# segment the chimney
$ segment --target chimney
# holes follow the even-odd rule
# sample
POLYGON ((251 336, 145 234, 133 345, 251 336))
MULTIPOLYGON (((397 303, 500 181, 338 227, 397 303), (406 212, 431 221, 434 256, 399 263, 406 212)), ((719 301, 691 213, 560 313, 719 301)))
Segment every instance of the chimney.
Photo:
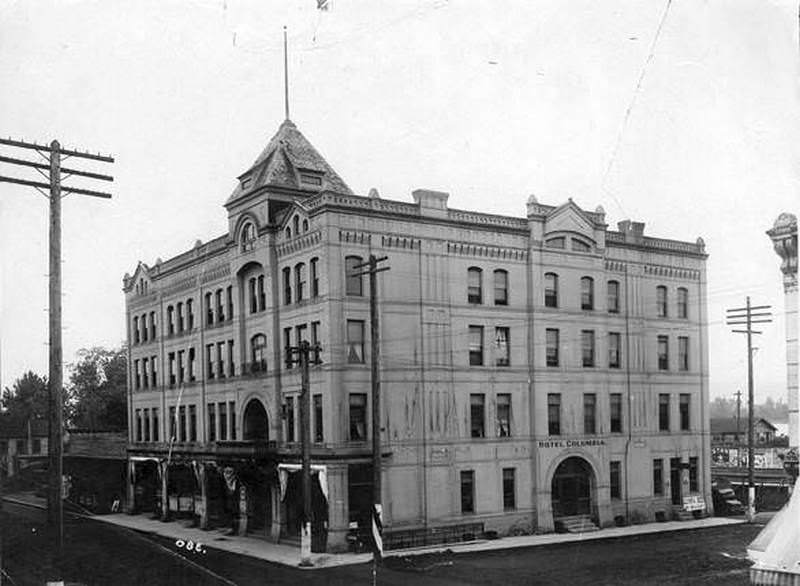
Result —
POLYGON ((440 217, 447 217, 447 201, 449 197, 449 193, 425 189, 418 189, 411 192, 415 202, 419 206, 421 215, 440 217))
POLYGON ((630 220, 624 220, 619 222, 618 223, 618 231, 623 234, 625 242, 632 243, 642 243, 645 223, 641 222, 634 222, 630 220))

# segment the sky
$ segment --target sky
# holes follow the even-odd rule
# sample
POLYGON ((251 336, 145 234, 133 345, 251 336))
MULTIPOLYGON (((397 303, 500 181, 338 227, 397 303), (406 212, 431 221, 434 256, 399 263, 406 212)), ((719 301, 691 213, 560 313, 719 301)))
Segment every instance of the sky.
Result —
MULTIPOLYGON (((725 308, 742 307, 748 294, 757 305, 772 305, 776 318, 755 341, 756 398, 785 398, 784 306, 779 261, 765 232, 781 212, 799 208, 798 3, 782 0, 527 0, 501 3, 471 0, 329 0, 329 10, 318 10, 316 0, 269 1, 0 0, 0 135, 114 155, 113 166, 73 158, 69 164, 114 175, 113 185, 93 182, 92 188, 113 191, 111 201, 71 194, 63 200, 64 361, 70 364, 81 347, 121 345, 125 335, 122 277, 142 262, 166 259, 228 230, 224 201, 284 118, 282 26, 288 26, 291 118, 358 195, 377 187, 383 198, 410 201, 414 188, 447 190, 451 207, 524 217, 528 195, 555 206, 571 197, 586 210, 602 205, 611 229, 623 218, 646 222, 646 235, 691 241, 702 236, 707 248, 711 396, 731 397, 737 389, 747 390, 745 336, 730 333, 724 322, 725 308)), ((47 374, 47 200, 33 189, 0 183, 0 387, 9 386, 28 369, 47 374)), ((0 174, 37 179, 36 175, 0 162, 0 174)), ((33 158, 37 154, 0 146, 0 155, 33 158)))

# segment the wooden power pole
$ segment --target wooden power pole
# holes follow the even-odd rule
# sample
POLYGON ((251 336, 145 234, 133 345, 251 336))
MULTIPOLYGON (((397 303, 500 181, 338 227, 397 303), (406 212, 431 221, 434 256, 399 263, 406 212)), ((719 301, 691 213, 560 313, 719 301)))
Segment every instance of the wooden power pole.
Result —
POLYGON ((48 183, 0 175, 0 182, 12 183, 35 188, 49 199, 49 433, 48 449, 49 463, 48 520, 57 530, 59 558, 63 550, 63 500, 62 489, 63 467, 63 379, 62 318, 61 287, 61 199, 71 193, 103 198, 111 198, 109 193, 62 185, 62 180, 72 176, 104 181, 114 181, 111 176, 61 166, 62 161, 72 157, 114 163, 113 157, 62 148, 58 140, 53 140, 49 146, 8 139, 0 139, 0 145, 36 151, 47 163, 9 157, 0 156, 0 162, 32 169, 48 179, 48 183))
POLYGON ((746 299, 746 306, 742 308, 727 309, 727 325, 744 325, 746 330, 731 330, 735 333, 742 333, 747 335, 748 394, 748 506, 747 517, 749 522, 753 522, 755 511, 754 457, 754 405, 753 358, 752 336, 761 334, 762 332, 753 330, 751 325, 759 323, 771 323, 771 314, 769 305, 759 306, 751 306, 749 295, 746 299))

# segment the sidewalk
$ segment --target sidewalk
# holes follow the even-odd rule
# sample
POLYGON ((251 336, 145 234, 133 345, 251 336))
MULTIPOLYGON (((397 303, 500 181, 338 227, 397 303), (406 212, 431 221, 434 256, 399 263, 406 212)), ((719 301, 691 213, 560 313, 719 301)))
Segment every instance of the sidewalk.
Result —
MULTIPOLYGON (((299 547, 273 543, 262 539, 243 536, 228 536, 226 530, 201 530, 195 527, 185 527, 181 521, 165 522, 151 519, 143 515, 116 514, 87 516, 94 520, 124 527, 143 533, 156 535, 173 540, 191 541, 203 544, 204 548, 215 549, 297 568, 300 560, 299 547)), ((454 553, 489 551, 598 540, 738 524, 747 522, 741 518, 710 517, 692 521, 675 521, 604 529, 584 534, 558 533, 501 538, 494 540, 481 540, 465 543, 445 544, 420 548, 386 551, 383 557, 409 557, 449 550, 454 553)), ((373 557, 370 553, 327 554, 312 554, 313 569, 358 564, 369 562, 373 557)), ((9 502, 41 508, 45 508, 45 499, 29 494, 8 495, 3 499, 9 502)))

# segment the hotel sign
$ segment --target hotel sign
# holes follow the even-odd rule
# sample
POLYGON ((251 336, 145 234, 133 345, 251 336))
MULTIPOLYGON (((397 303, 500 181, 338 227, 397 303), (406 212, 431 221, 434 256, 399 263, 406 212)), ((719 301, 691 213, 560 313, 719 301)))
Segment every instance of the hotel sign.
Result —
POLYGON ((556 440, 542 440, 538 441, 538 449, 559 449, 577 447, 597 447, 605 445, 605 440, 592 438, 594 439, 578 439, 556 440))

